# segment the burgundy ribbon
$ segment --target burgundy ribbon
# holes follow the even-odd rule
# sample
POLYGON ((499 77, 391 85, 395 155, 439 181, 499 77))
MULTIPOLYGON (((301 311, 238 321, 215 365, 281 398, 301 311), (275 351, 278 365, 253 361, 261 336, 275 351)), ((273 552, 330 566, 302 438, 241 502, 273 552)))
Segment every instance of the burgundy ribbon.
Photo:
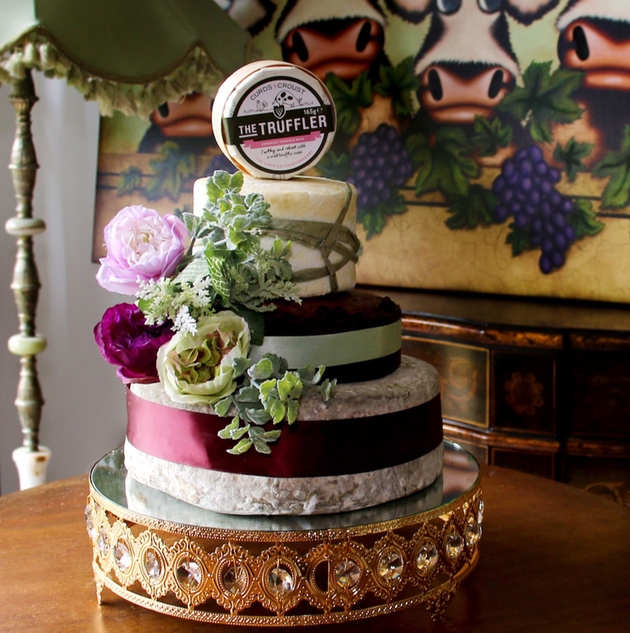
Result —
POLYGON ((261 455, 252 448, 241 456, 226 453, 233 443, 218 437, 216 433, 227 425, 231 419, 168 407, 139 398, 127 389, 128 422, 127 439, 137 450, 168 461, 211 470, 269 477, 291 477, 332 476, 371 471, 402 464, 423 456, 437 447, 443 439, 440 399, 439 395, 421 405, 397 412, 368 417, 336 420, 298 421, 292 425, 282 424, 282 434, 279 440, 271 445, 272 455, 261 455))

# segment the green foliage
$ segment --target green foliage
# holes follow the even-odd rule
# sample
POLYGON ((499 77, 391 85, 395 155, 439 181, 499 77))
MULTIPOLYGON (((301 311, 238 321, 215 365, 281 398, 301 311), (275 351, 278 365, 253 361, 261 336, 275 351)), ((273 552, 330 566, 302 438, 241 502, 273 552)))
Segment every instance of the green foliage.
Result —
POLYGON ((135 166, 132 166, 122 172, 122 179, 117 188, 117 195, 120 196, 142 190, 142 173, 141 169, 135 166))
POLYGON ((221 309, 231 309, 248 321, 254 343, 260 343, 264 335, 263 319, 255 316, 254 312, 274 310, 272 301, 280 298, 299 301, 292 278, 292 268, 288 260, 292 245, 275 238, 271 247, 266 249, 261 246, 261 238, 271 221, 268 205, 260 194, 240 195, 244 175, 239 172, 232 174, 217 170, 208 182, 208 195, 210 202, 199 216, 187 211, 175 213, 184 223, 191 236, 190 247, 174 278, 148 282, 143 284, 139 293, 139 305, 149 323, 161 323, 167 320, 173 321, 176 329, 195 330, 197 319, 221 309))
POLYGON ((367 108, 373 104, 373 94, 371 81, 368 77, 367 72, 363 72, 349 84, 336 75, 329 73, 326 78, 326 84, 333 98, 337 112, 338 129, 350 137, 357 131, 361 121, 361 108, 367 108))
POLYGON ((196 172, 196 157, 193 153, 184 154, 180 153, 179 147, 175 142, 167 141, 160 148, 160 158, 150 160, 150 164, 155 176, 144 190, 145 197, 149 200, 158 200, 167 196, 174 201, 178 200, 180 194, 195 176, 196 172))
POLYGON ((506 244, 511 244, 512 248, 512 255, 517 256, 524 252, 524 251, 532 248, 530 242, 529 231, 527 230, 517 228, 514 223, 509 224, 510 231, 506 238, 506 244))
POLYGON ((551 62, 532 62, 523 73, 523 86, 517 86, 512 92, 505 95, 498 106, 499 110, 508 114, 518 121, 523 126, 529 128, 530 135, 535 142, 549 142, 553 140, 552 123, 569 123, 579 118, 584 111, 571 96, 579 88, 582 81, 583 72, 560 68, 551 73, 551 62))
POLYGON ((434 142, 430 143, 426 136, 422 134, 416 134, 410 137, 407 142, 407 148, 414 164, 418 169, 416 180, 416 192, 417 196, 436 190, 442 191, 445 195, 466 196, 469 190, 469 179, 478 177, 480 173, 479 166, 472 156, 473 148, 462 130, 452 127, 446 127, 438 130, 434 142))
POLYGON ((492 225, 492 214, 497 202, 496 196, 489 190, 478 184, 472 184, 469 189, 468 196, 456 195, 447 196, 448 212, 452 214, 446 221, 447 226, 452 229, 475 229, 479 224, 486 225, 492 225))
POLYGON ((269 445, 281 436, 281 429, 264 429, 269 422, 274 426, 286 422, 291 425, 296 421, 299 413, 299 401, 305 390, 313 390, 318 392, 324 401, 329 401, 336 381, 322 380, 324 367, 315 368, 309 365, 296 371, 289 371, 286 360, 273 354, 265 354, 262 359, 247 369, 242 386, 233 394, 215 404, 214 411, 224 418, 232 412, 236 412, 229 424, 217 433, 219 438, 238 441, 228 452, 232 454, 242 454, 253 446, 257 452, 268 454, 272 451, 269 445))
POLYGON ((627 206, 630 201, 630 125, 626 125, 622 133, 622 141, 619 151, 611 152, 595 165, 592 171, 593 175, 599 178, 610 178, 602 194, 602 209, 615 209, 627 206))
POLYGON ((387 221, 387 218, 393 215, 406 213, 407 209, 406 202, 403 196, 399 193, 393 193, 388 202, 380 202, 376 206, 359 209, 357 216, 357 220, 361 222, 366 232, 366 239, 370 239, 373 236, 381 233, 387 221))
POLYGON ((240 171, 231 175, 224 171, 217 171, 208 181, 207 189, 209 202, 199 217, 185 212, 182 216, 197 248, 203 252, 214 291, 218 294, 222 308, 257 310, 274 309, 268 302, 281 298, 297 301, 295 285, 291 282, 292 270, 288 260, 291 250, 291 243, 284 244, 280 239, 275 239, 270 249, 264 249, 261 245, 261 237, 271 224, 271 216, 268 211, 269 206, 260 194, 239 194, 244 177, 240 171))
POLYGON ((413 57, 408 57, 394 67, 381 65, 379 69, 379 82, 375 85, 374 90, 382 96, 391 98, 392 106, 396 115, 400 117, 407 117, 412 115, 414 111, 413 95, 420 88, 420 83, 413 70, 413 57))
POLYGON ((472 139, 473 144, 479 155, 483 157, 495 155, 499 149, 507 147, 512 142, 512 131, 511 127, 504 125, 497 117, 490 120, 476 114, 473 125, 474 135, 472 139))
POLYGON ((351 173, 350 158, 349 154, 345 153, 336 154, 333 150, 329 150, 320 160, 317 165, 317 170, 322 177, 338 180, 346 180, 351 173))
POLYGON ((605 226, 603 222, 597 220, 595 210, 593 212, 591 200, 579 199, 575 201, 576 208, 576 212, 569 217, 569 222, 576 232, 576 240, 589 236, 593 236, 599 233, 605 226))
POLYGON ((594 146, 593 144, 578 142, 572 137, 563 148, 560 144, 557 144, 554 150, 553 158, 556 162, 565 164, 565 170, 569 182, 574 182, 578 172, 588 171, 586 167, 581 160, 588 157, 594 146))

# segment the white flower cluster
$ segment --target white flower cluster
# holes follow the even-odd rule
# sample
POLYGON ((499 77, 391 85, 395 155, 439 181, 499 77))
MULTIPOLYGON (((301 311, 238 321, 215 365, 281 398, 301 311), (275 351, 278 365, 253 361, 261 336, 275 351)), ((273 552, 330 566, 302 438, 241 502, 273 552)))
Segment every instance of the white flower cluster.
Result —
POLYGON ((148 325, 160 324, 167 320, 171 320, 175 331, 193 334, 197 333, 197 322, 201 317, 210 315, 214 313, 213 305, 216 297, 212 291, 211 280, 206 277, 200 276, 191 281, 184 281, 164 278, 142 282, 136 296, 143 311, 148 325))

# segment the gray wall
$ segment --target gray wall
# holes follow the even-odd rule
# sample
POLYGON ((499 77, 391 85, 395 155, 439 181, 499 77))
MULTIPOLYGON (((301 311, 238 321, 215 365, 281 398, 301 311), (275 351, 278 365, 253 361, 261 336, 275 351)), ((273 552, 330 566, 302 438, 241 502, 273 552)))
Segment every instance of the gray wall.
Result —
MULTIPOLYGON (((112 367, 103 361, 93 341, 92 331, 105 309, 123 299, 100 288, 94 278, 97 268, 91 261, 91 239, 93 223, 99 116, 97 105, 85 101, 62 81, 47 79, 35 72, 36 91, 40 99, 33 109, 33 132, 39 166, 35 191, 34 216, 44 219, 48 230, 35 238, 35 250, 42 287, 38 309, 37 330, 48 338, 48 349, 38 357, 40 381, 46 402, 42 418, 41 443, 53 450, 48 472, 49 481, 86 473, 96 460, 123 441, 125 424, 124 390, 112 367)), ((18 332, 16 312, 10 285, 15 254, 15 240, 0 227, 0 492, 6 494, 20 488, 11 453, 23 441, 14 404, 20 360, 7 351, 6 340, 18 332)), ((2 224, 15 214, 15 200, 8 166, 15 127, 15 113, 8 99, 9 87, 0 88, 0 204, 2 224)))

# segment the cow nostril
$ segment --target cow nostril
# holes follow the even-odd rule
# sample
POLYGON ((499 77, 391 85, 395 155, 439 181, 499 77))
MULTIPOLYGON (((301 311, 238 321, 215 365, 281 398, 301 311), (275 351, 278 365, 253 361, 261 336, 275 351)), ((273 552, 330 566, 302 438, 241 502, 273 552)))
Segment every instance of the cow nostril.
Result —
POLYGON ((168 103, 165 102, 159 106, 158 107, 158 111, 161 117, 163 118, 167 118, 169 114, 169 108, 168 103))
POLYGON ((303 38, 299 32, 295 32, 292 39, 293 47, 294 51, 302 62, 306 62, 309 58, 309 54, 308 49, 305 43, 303 38))
POLYGON ((491 99, 495 99, 499 93, 504 84, 503 79, 503 72, 500 70, 496 70, 493 74, 489 87, 488 92, 488 97, 491 99))
POLYGON ((356 51, 360 53, 363 52, 369 43, 371 38, 371 25, 369 21, 366 21, 362 26, 356 40, 356 51))
POLYGON ((443 97, 443 90, 439 74, 436 69, 431 69, 428 74, 428 86, 431 94, 435 101, 440 101, 443 97))
POLYGON ((587 38, 583 28, 581 26, 577 26, 572 30, 573 40, 575 45, 576 53, 578 57, 581 61, 585 61, 589 58, 590 54, 587 38))

